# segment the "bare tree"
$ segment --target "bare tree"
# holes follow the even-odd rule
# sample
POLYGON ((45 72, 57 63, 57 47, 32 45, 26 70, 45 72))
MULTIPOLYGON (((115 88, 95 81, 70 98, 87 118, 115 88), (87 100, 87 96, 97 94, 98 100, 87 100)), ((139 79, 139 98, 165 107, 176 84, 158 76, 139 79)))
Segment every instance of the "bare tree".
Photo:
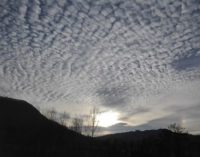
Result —
POLYGON ((57 121, 57 111, 53 108, 51 108, 47 110, 46 111, 44 114, 48 119, 55 121, 57 121))
POLYGON ((172 125, 171 123, 168 127, 168 129, 172 131, 172 132, 179 133, 187 133, 187 130, 180 125, 181 124, 174 123, 172 125))
POLYGON ((82 133, 83 125, 83 119, 79 118, 75 118, 73 119, 72 120, 72 124, 71 129, 75 131, 76 132, 81 134, 82 133))
POLYGON ((58 123, 67 127, 67 121, 70 117, 69 114, 68 114, 65 112, 61 113, 57 112, 54 108, 49 108, 51 109, 44 109, 42 112, 43 115, 49 119, 54 121, 58 123))
POLYGON ((67 127, 67 121, 70 117, 70 115, 65 112, 61 113, 60 113, 58 121, 61 125, 63 125, 67 127))
POLYGON ((96 136, 95 135, 95 133, 98 128, 98 122, 99 124, 98 118, 99 112, 98 108, 94 107, 93 107, 90 112, 90 113, 87 117, 87 125, 85 126, 85 130, 86 134, 92 137, 96 136))

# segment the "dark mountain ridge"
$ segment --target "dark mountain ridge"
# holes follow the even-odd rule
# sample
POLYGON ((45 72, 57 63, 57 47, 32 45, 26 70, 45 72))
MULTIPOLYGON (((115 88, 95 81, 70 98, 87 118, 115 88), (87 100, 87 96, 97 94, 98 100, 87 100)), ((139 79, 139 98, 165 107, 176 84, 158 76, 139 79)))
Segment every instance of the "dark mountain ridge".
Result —
POLYGON ((89 143, 90 139, 75 132, 66 128, 65 126, 60 125, 57 123, 44 117, 39 111, 30 104, 24 101, 15 99, 0 97, 0 156, 2 157, 7 156, 11 157, 18 156, 22 156, 20 157, 26 156, 30 157, 35 156, 42 156, 40 157, 49 156, 47 157, 56 156, 61 156, 64 154, 68 154, 70 153, 77 154, 69 151, 72 150, 77 149, 77 147, 83 147, 89 143), (67 152, 65 152, 67 147, 69 148, 67 152))
POLYGON ((200 136, 196 136, 187 134, 176 134, 166 129, 139 131, 115 134, 92 138, 81 135, 57 123, 46 118, 30 104, 24 101, 8 98, 0 97, 0 157, 14 157, 18 156, 23 157, 91 157, 95 156, 98 157, 149 157, 200 157, 200 152, 199 148, 200 144, 200 136))
POLYGON ((45 118, 45 117, 42 116, 37 109, 36 109, 31 105, 26 102, 21 100, 13 99, 8 98, 0 97, 1 106, 0 107, 0 123, 2 124, 0 127, 10 126, 14 127, 21 127, 26 126, 26 127, 34 125, 38 125, 42 124, 45 118))
POLYGON ((138 131, 133 131, 122 133, 118 133, 109 135, 105 135, 100 137, 97 137, 101 140, 118 140, 123 141, 130 142, 134 140, 135 141, 139 141, 151 138, 158 139, 159 139, 170 136, 181 136, 186 137, 188 136, 193 137, 198 137, 198 135, 190 135, 186 133, 174 133, 167 129, 159 129, 157 130, 148 130, 142 131, 136 130, 138 131))

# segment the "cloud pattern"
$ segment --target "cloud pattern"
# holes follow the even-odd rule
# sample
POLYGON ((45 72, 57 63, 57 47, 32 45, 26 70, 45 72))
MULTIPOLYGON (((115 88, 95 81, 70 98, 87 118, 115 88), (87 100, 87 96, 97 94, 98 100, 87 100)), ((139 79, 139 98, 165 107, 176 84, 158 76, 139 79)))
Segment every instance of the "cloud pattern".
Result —
MULTIPOLYGON (((192 92, 195 96, 195 105, 200 105, 200 94, 195 93, 200 90, 200 47, 200 19, 199 15, 200 9, 200 2, 197 0, 162 0, 164 1, 151 0, 145 1, 141 0, 111 0, 107 1, 103 0, 96 1, 70 0, 21 0, 17 1, 13 0, 1 0, 0 9, 0 91, 1 95, 22 98, 34 103, 49 104, 60 102, 62 107, 66 109, 74 106, 83 108, 89 104, 97 104, 105 108, 115 109, 122 113, 127 121, 131 122, 131 118, 138 114, 155 113, 151 111, 163 111, 164 107, 174 105, 179 109, 183 107, 178 100, 182 98, 179 93, 180 89, 184 88, 186 94, 192 92), (171 102, 154 106, 154 102, 171 99, 165 96, 172 91, 180 95, 171 102)), ((186 107, 194 106, 193 101, 189 104, 185 104, 186 107)), ((156 118, 161 118, 166 114, 161 115, 156 118)), ((194 120, 200 119, 200 117, 195 117, 194 120)))

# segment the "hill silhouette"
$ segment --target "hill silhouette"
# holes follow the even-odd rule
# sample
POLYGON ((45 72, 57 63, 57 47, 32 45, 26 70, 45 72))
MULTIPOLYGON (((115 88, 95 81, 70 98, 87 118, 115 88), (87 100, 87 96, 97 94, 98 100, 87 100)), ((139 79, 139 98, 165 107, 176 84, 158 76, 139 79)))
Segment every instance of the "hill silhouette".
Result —
POLYGON ((155 157, 200 157, 200 152, 199 148, 200 144, 200 136, 196 136, 187 134, 180 134, 174 133, 166 129, 139 131, 115 134, 92 138, 81 135, 57 123, 46 118, 30 104, 24 101, 8 98, 0 97, 0 157, 17 157, 15 156, 26 157, 91 157, 95 156, 100 157, 155 157))
POLYGON ((75 132, 70 130, 63 126, 55 122, 50 120, 45 117, 35 108, 30 104, 24 101, 20 100, 12 99, 8 98, 0 97, 0 149, 0 156, 2 157, 7 156, 11 157, 18 156, 24 157, 23 156, 33 157, 38 156, 44 157, 45 156, 51 157, 52 156, 61 156, 65 155, 72 154, 76 155, 76 151, 74 154, 74 150, 78 150, 79 147, 84 148, 90 140, 90 139, 75 132))

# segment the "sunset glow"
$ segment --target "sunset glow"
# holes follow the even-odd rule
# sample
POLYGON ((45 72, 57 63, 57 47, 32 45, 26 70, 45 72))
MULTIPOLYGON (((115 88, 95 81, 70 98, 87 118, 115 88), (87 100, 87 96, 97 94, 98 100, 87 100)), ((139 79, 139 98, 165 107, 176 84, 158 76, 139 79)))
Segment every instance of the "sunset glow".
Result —
POLYGON ((104 127, 108 127, 115 124, 119 122, 118 118, 119 114, 115 112, 111 111, 107 111, 109 112, 104 112, 99 115, 98 118, 99 122, 99 126, 104 127))

